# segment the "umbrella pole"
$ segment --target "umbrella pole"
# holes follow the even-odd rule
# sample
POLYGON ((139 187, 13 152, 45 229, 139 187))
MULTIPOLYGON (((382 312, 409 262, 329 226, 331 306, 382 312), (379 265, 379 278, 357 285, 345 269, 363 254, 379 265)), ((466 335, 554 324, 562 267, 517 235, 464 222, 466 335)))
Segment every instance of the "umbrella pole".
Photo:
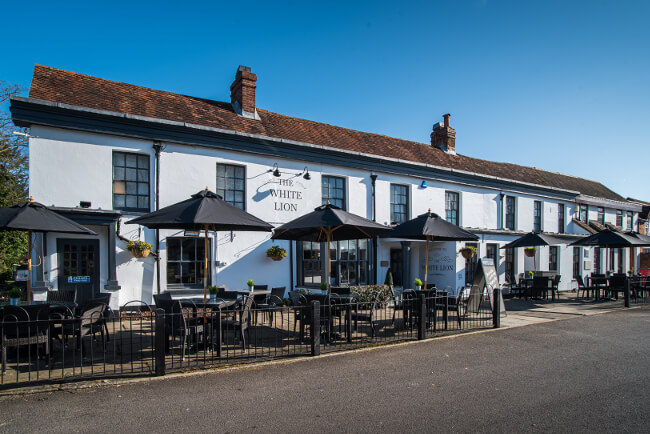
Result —
POLYGON ((30 229, 28 232, 28 272, 26 284, 26 293, 27 303, 30 304, 31 296, 31 281, 32 259, 32 232, 30 229))
POLYGON ((427 234, 426 239, 426 243, 425 262, 425 269, 424 284, 424 288, 422 289, 426 290, 427 288, 428 269, 428 265, 429 245, 429 237, 427 234))
POLYGON ((204 253, 204 279, 203 277, 204 283, 204 303, 208 302, 207 301, 207 290, 208 268, 208 228, 206 224, 204 228, 205 228, 204 253))
POLYGON ((329 295, 331 288, 330 289, 330 284, 331 278, 330 280, 331 272, 330 247, 331 233, 329 229, 326 232, 327 246, 326 244, 327 258, 328 269, 327 276, 327 283, 328 293, 329 295))

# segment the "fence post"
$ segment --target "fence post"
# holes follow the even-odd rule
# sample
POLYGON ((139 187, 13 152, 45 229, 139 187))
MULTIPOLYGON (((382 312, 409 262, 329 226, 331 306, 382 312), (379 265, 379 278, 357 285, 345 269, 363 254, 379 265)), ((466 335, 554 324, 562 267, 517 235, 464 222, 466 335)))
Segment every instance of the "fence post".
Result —
POLYGON ((311 302, 311 335, 311 355, 316 356, 320 355, 320 302, 316 300, 311 302))
POLYGON ((425 339, 427 313, 426 304, 426 295, 423 293, 419 295, 419 311, 418 334, 418 340, 422 340, 425 339))
POLYGON ((492 311, 493 317, 493 328, 500 328, 500 303, 501 291, 499 287, 495 287, 493 290, 493 307, 492 305, 493 313, 492 311))
POLYGON ((155 347, 155 372, 156 376, 164 376, 166 372, 166 364, 165 349, 166 345, 165 322, 165 311, 162 309, 156 309, 155 312, 154 337, 155 347))
POLYGON ((626 277, 624 285, 624 306, 627 308, 631 307, 630 306, 630 279, 626 277))

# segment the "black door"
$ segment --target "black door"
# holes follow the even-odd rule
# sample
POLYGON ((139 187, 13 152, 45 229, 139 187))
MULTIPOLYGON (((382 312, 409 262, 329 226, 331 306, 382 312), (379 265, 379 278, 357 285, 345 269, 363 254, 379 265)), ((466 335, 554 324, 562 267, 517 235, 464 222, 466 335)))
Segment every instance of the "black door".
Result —
POLYGON ((393 278, 393 282, 394 286, 399 286, 403 287, 403 275, 402 271, 403 265, 403 258, 402 249, 390 249, 390 267, 393 278))
POLYGON ((73 239, 57 239, 57 245, 58 267, 58 286, 59 290, 77 290, 77 303, 82 304, 87 300, 97 297, 100 292, 99 286, 100 282, 99 275, 100 271, 99 250, 99 240, 73 239))

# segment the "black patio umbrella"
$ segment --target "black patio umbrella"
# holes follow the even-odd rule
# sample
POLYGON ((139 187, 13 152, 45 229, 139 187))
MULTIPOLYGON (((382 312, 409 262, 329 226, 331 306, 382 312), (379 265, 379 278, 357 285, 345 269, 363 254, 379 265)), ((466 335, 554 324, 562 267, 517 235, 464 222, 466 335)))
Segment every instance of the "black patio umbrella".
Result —
POLYGON ((323 242, 327 242, 327 253, 328 273, 327 278, 328 288, 331 271, 331 266, 329 258, 329 245, 331 241, 348 240, 364 238, 372 238, 383 232, 390 230, 390 228, 357 215, 348 212, 330 203, 317 207, 311 212, 295 219, 275 229, 272 239, 323 242))
POLYGON ((646 243, 647 246, 650 246, 650 236, 638 233, 638 232, 629 231, 624 234, 635 238, 642 242, 646 243))
POLYGON ((9 230, 28 231, 28 266, 27 291, 27 300, 31 300, 31 268, 32 232, 39 232, 43 233, 50 232, 96 235, 96 233, 61 215, 41 204, 35 201, 30 196, 30 201, 14 205, 10 207, 0 209, 0 230, 9 230))
POLYGON ((524 235, 501 247, 501 249, 526 247, 545 246, 554 245, 567 244, 571 241, 564 237, 551 235, 543 233, 538 233, 532 232, 524 235))
POLYGON ((224 201, 220 196, 206 188, 193 195, 188 199, 134 219, 125 224, 138 224, 153 229, 180 229, 190 231, 204 231, 205 235, 204 282, 204 301, 207 301, 208 251, 208 231, 254 231, 271 232, 273 226, 254 216, 224 201))
POLYGON ((635 237, 609 229, 605 229, 597 233, 571 243, 568 245, 575 246, 594 246, 612 248, 637 247, 648 246, 650 243, 641 240, 635 237))
POLYGON ((428 276, 428 263, 429 241, 477 241, 479 237, 463 229, 458 226, 448 222, 429 210, 428 212, 397 226, 390 231, 381 235, 381 237, 388 238, 401 238, 422 240, 426 240, 425 269, 424 287, 426 288, 428 276))

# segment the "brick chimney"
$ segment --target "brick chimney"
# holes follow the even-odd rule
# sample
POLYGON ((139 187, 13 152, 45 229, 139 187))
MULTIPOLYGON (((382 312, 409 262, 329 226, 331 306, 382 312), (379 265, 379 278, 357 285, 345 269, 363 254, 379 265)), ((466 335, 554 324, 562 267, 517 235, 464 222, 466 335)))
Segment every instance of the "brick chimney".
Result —
POLYGON ((235 79, 230 87, 231 93, 231 103, 234 110, 240 116, 253 119, 260 119, 256 112, 255 101, 255 92, 257 76, 251 72, 251 68, 240 65, 238 68, 235 79))
POLYGON ((431 134, 431 145, 442 150, 447 153, 455 155, 455 142, 456 130, 450 127, 450 114, 443 114, 444 123, 439 122, 434 124, 432 133, 431 134))

